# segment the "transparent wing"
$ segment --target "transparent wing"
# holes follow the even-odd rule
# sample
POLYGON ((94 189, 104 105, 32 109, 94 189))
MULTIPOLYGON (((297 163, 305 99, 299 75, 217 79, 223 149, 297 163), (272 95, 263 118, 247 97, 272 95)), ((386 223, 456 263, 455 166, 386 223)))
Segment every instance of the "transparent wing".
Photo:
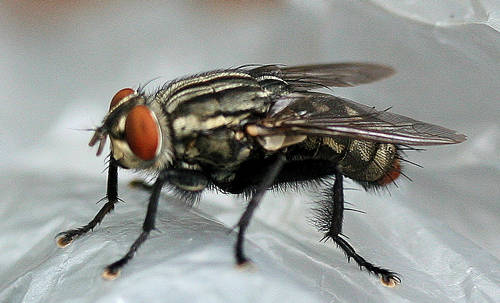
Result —
POLYGON ((400 115, 391 113, 386 110, 381 111, 355 102, 330 95, 310 92, 293 93, 278 100, 272 107, 268 117, 259 122, 266 130, 266 134, 272 135, 281 133, 329 136, 346 136, 360 139, 377 141, 397 144, 416 145, 432 145, 460 143, 466 140, 466 136, 449 129, 439 126, 419 121, 400 115))
POLYGON ((295 88, 299 90, 304 90, 322 87, 338 87, 355 86, 361 84, 369 83, 375 81, 388 77, 394 74, 394 70, 388 66, 370 63, 350 62, 352 63, 341 63, 295 66, 287 67, 276 65, 267 65, 252 69, 248 72, 256 77, 268 75, 275 76, 290 83, 295 88))

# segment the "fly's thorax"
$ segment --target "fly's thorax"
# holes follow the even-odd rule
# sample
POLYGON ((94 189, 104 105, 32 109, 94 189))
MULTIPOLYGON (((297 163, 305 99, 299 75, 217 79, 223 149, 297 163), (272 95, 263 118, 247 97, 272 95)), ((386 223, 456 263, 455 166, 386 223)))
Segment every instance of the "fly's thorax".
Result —
POLYGON ((168 125, 171 132, 171 142, 176 160, 212 168, 229 170, 245 160, 251 152, 251 145, 249 139, 244 131, 244 126, 252 121, 256 121, 263 118, 269 109, 271 101, 269 97, 270 93, 262 88, 256 80, 247 74, 234 72, 219 72, 178 80, 156 93, 155 99, 169 117, 168 125))
MULTIPOLYGON (((244 126, 249 120, 253 119, 257 112, 252 110, 221 113, 210 115, 203 112, 194 112, 189 111, 175 112, 171 117, 172 145, 177 159, 191 163, 199 164, 217 170, 223 169, 230 170, 247 159, 251 152, 252 148, 251 139, 243 132, 244 126)), ((259 108, 258 111, 265 111, 259 108)))
POLYGON ((253 146, 247 137, 241 134, 241 132, 234 129, 222 127, 224 128, 214 129, 207 133, 193 133, 189 136, 183 136, 181 140, 174 139, 173 146, 176 153, 176 159, 193 164, 198 164, 211 171, 221 170, 225 170, 229 171, 236 167, 241 163, 248 159, 253 149, 253 146))
POLYGON ((254 112, 250 111, 244 111, 232 114, 222 113, 214 115, 209 115, 202 112, 193 113, 189 112, 176 112, 177 115, 171 115, 172 145, 177 159, 191 163, 196 163, 215 168, 227 168, 235 166, 245 160, 250 153, 251 145, 248 138, 242 131, 243 127, 249 119, 252 119, 254 112))
MULTIPOLYGON (((113 158, 124 168, 145 169, 152 169, 157 170, 165 167, 172 162, 172 155, 171 151, 169 130, 167 126, 167 116, 163 114, 161 106, 153 102, 149 101, 145 95, 137 93, 130 89, 123 89, 116 94, 111 103, 110 110, 104 119, 103 124, 96 132, 96 136, 101 137, 101 141, 103 141, 102 137, 109 136, 111 141, 111 150, 113 158)), ((94 138, 91 143, 95 142, 94 138)))

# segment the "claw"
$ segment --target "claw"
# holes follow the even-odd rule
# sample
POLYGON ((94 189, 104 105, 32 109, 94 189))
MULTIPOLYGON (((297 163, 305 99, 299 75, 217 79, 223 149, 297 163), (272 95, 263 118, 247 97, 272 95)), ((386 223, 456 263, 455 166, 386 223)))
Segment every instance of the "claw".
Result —
POLYGON ((401 283, 401 279, 398 277, 394 275, 382 275, 380 278, 381 283, 385 286, 390 288, 394 288, 395 287, 401 283))
POLYGON ((236 268, 239 270, 244 271, 251 271, 249 272, 255 271, 256 268, 254 264, 250 260, 246 260, 244 261, 236 264, 236 268))
POLYGON ((68 234, 63 233, 56 236, 56 243, 58 247, 63 248, 67 246, 72 243, 74 237, 68 236, 68 234))
POLYGON ((108 280, 113 280, 117 278, 120 274, 121 271, 118 269, 112 269, 108 267, 106 267, 101 276, 102 276, 103 279, 108 280))

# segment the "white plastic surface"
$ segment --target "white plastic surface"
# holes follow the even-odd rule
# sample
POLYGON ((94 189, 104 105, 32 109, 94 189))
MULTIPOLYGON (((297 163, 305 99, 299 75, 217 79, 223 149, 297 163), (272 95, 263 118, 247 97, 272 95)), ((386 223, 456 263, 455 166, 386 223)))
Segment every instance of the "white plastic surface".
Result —
POLYGON ((372 2, 386 9, 392 13, 403 16, 407 18, 433 25, 440 26, 448 26, 470 24, 485 24, 500 32, 500 1, 496 0, 417 0, 372 0, 372 2))
MULTIPOLYGON (((70 5, 63 1, 39 4, 15 2, 0 5, 0 43, 1 135, 0 218, 0 302, 410 302, 498 302, 500 298, 500 152, 500 37, 494 26, 480 22, 465 22, 459 25, 440 22, 421 22, 395 10, 393 1, 300 1, 247 5, 222 1, 199 2, 195 5, 166 3, 126 4, 116 2, 70 5), (349 263, 333 243, 318 243, 322 235, 307 223, 316 193, 302 194, 292 193, 267 195, 249 229, 245 248, 255 267, 243 271, 234 267, 233 250, 236 233, 227 234, 245 208, 243 199, 211 193, 203 196, 197 209, 189 210, 165 193, 160 204, 156 230, 116 281, 105 281, 99 276, 104 266, 122 256, 140 232, 149 194, 125 186, 134 175, 120 170, 120 197, 125 201, 92 232, 63 249, 57 248, 53 237, 60 231, 87 223, 103 204, 95 204, 105 193, 104 157, 98 158, 86 145, 92 133, 77 130, 94 127, 102 118, 115 91, 162 76, 150 85, 151 89, 172 78, 201 71, 249 63, 273 63, 300 64, 338 61, 369 61, 391 65, 398 71, 394 77, 374 84, 335 90, 338 95, 416 118, 467 133, 469 141, 456 146, 430 147, 424 152, 408 152, 409 159, 424 166, 424 170, 408 164, 405 172, 414 182, 400 178, 398 186, 377 194, 348 190, 345 198, 367 214, 346 212, 344 232, 361 255, 375 263, 401 273, 403 283, 395 289, 384 288, 377 279, 349 263)), ((431 9, 432 0, 418 13, 429 21, 447 15, 442 6, 431 9)), ((467 5, 493 3, 486 1, 447 1, 468 10, 467 5)), ((488 11, 489 21, 499 14, 498 9, 488 11)), ((349 181, 345 186, 359 188, 349 181)))

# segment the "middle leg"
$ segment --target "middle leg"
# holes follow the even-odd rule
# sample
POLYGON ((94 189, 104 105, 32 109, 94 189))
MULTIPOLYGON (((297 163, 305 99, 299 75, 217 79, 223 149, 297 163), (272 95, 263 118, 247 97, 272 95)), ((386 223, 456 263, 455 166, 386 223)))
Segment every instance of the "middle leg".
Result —
POLYGON ((275 162, 271 166, 268 172, 264 177, 258 187, 256 191, 249 202, 245 211, 241 217, 237 225, 239 229, 237 240, 235 248, 235 257, 238 265, 242 265, 248 262, 248 260, 243 251, 244 235, 249 224, 252 216, 255 210, 258 206, 265 192, 269 189, 276 179, 282 168, 286 160, 284 155, 279 154, 275 162))

